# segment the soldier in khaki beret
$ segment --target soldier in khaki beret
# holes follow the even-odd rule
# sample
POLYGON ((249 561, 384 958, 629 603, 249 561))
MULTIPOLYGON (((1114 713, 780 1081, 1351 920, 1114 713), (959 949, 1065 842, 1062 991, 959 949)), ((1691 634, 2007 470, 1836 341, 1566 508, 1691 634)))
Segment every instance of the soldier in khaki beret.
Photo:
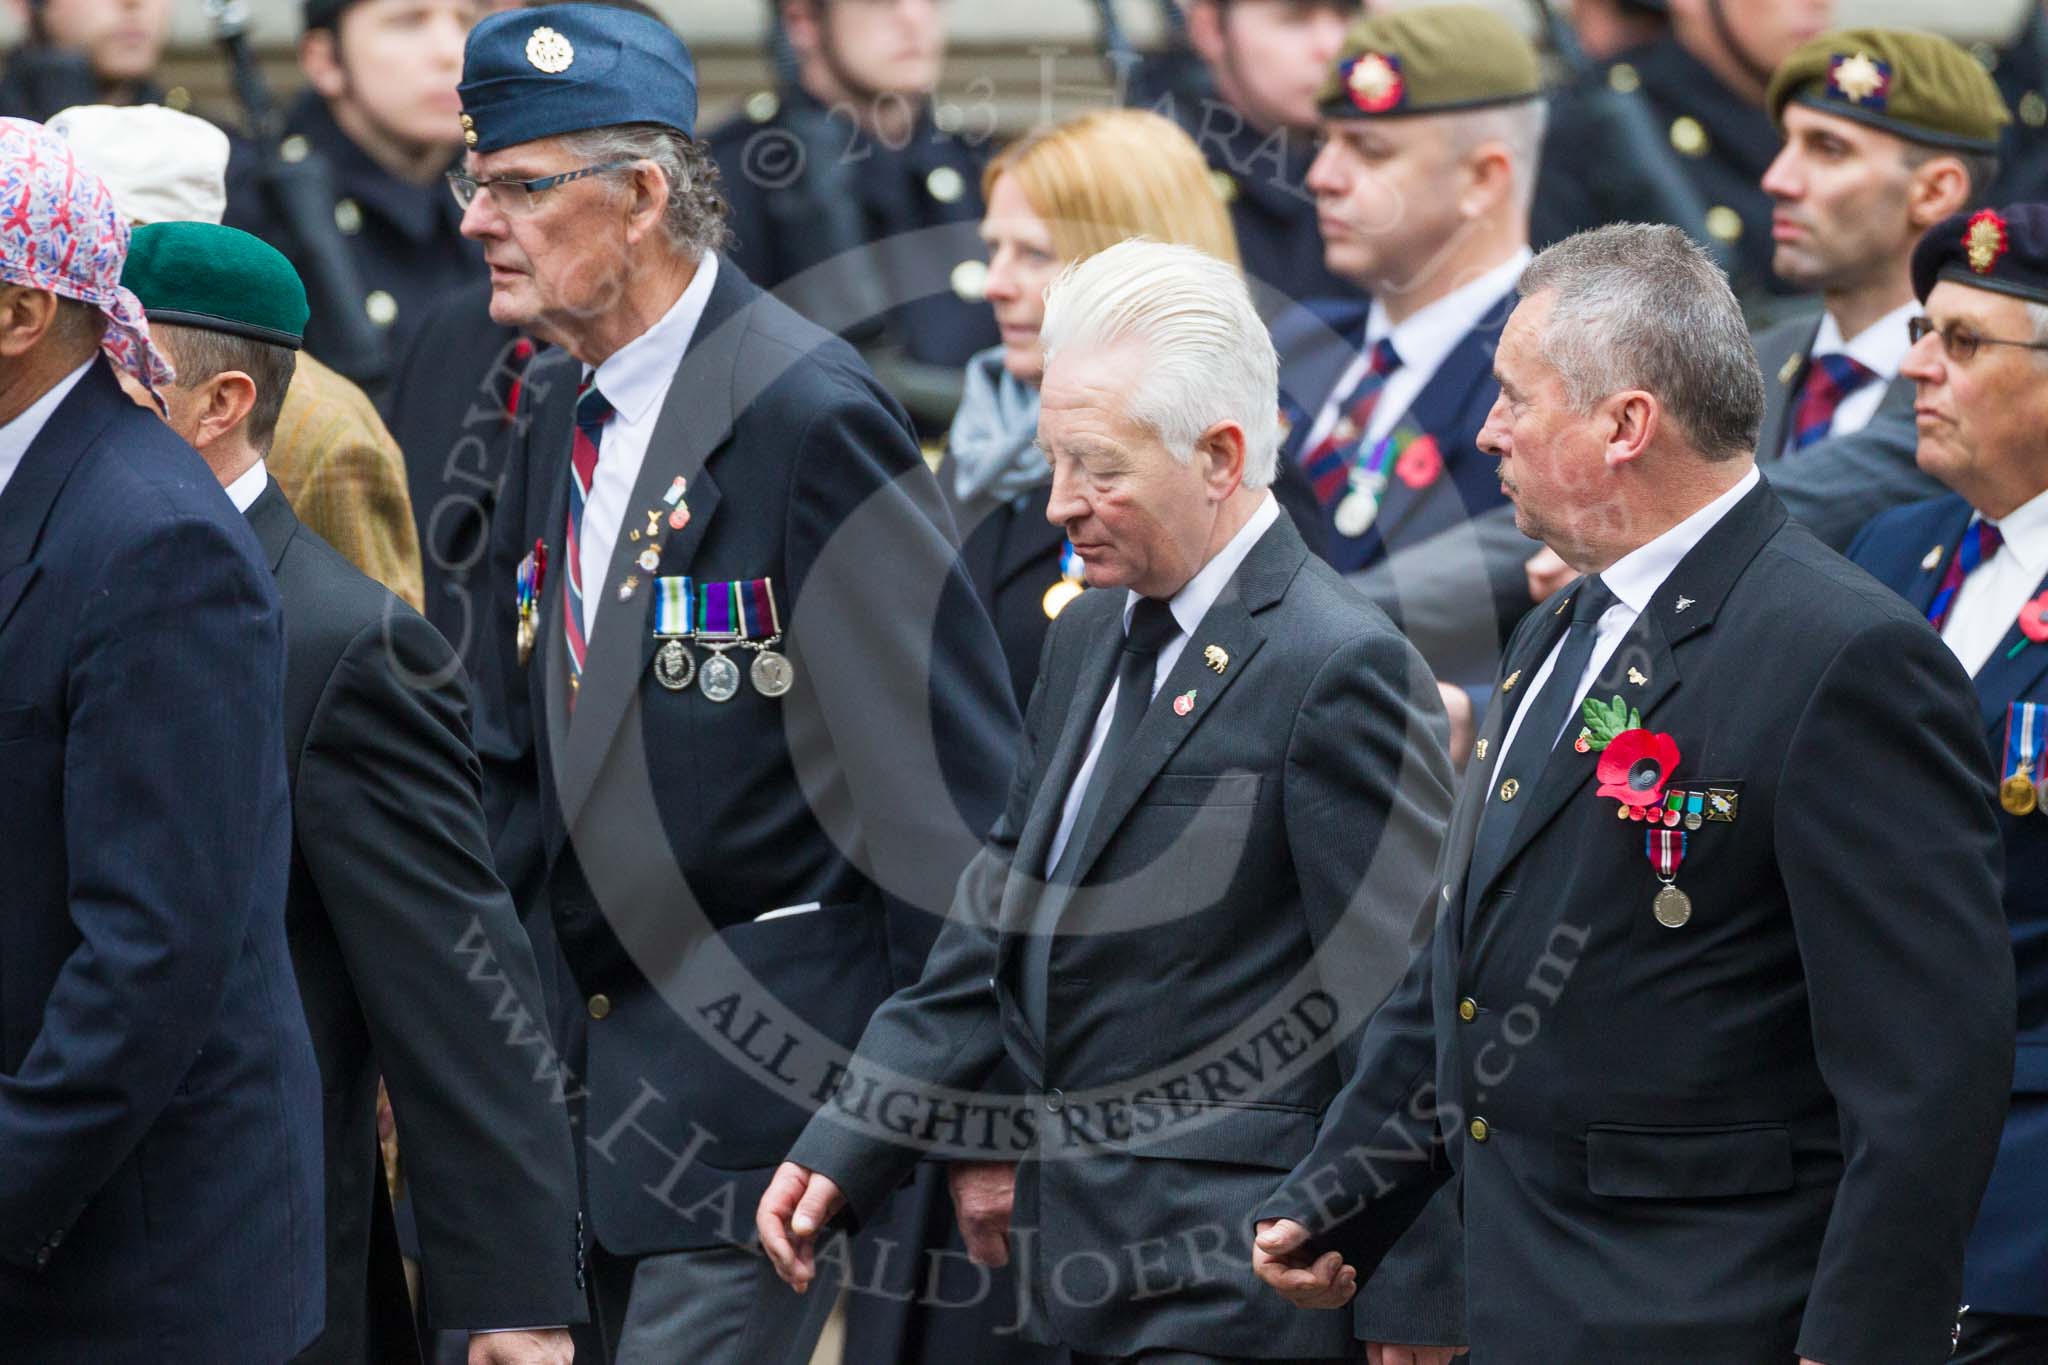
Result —
POLYGON ((1768 92, 1768 108, 1785 142, 1760 183, 1772 201, 1773 271, 1786 285, 1822 294, 1822 315, 1785 321, 1756 336, 1768 404, 1757 452, 1793 512, 1838 549, 1872 515, 1941 490, 1914 467, 1913 384, 1898 377, 1909 343, 1906 324, 1918 312, 1908 269, 1914 245, 1929 228, 1984 195, 1996 175, 1999 132, 2011 119, 1993 80, 1970 54, 1946 38, 1900 30, 1856 29, 1827 33, 1797 49, 1778 70, 1768 92))
POLYGON ((1501 642, 1494 578, 1518 588, 1531 543, 1503 523, 1500 547, 1475 546, 1471 519, 1503 503, 1493 461, 1475 443, 1497 391, 1491 377, 1494 347, 1530 254, 1527 227, 1545 115, 1537 56, 1527 41, 1497 16, 1477 6, 1444 4, 1372 16, 1353 25, 1318 98, 1326 140, 1306 179, 1316 197, 1326 267, 1372 297, 1347 314, 1328 308, 1298 333, 1284 320, 1275 328, 1282 355, 1282 403, 1292 427, 1280 453, 1291 478, 1306 480, 1323 511, 1323 554, 1400 620, 1445 684, 1456 754, 1482 704, 1465 690, 1491 677, 1501 642), (1457 583, 1412 614, 1404 585, 1457 583), (1413 568, 1381 573, 1394 555, 1413 568))

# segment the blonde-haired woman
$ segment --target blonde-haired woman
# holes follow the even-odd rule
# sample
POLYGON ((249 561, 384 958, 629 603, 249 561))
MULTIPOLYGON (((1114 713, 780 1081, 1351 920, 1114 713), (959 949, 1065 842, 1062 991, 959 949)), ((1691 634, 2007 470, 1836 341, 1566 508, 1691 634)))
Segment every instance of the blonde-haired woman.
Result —
POLYGON ((1025 136, 990 161, 982 185, 987 211, 980 234, 990 253, 986 293, 1001 332, 1001 343, 969 360, 962 403, 951 429, 940 479, 960 516, 969 571, 999 630, 1020 706, 1028 699, 1047 625, 1080 589, 1078 564, 1072 562, 1062 530, 1045 521, 1051 475, 1035 443, 1042 362, 1039 345, 1045 288, 1062 268, 1134 235, 1194 246, 1234 265, 1240 264, 1234 231, 1197 145, 1169 119, 1142 110, 1094 110, 1025 136))

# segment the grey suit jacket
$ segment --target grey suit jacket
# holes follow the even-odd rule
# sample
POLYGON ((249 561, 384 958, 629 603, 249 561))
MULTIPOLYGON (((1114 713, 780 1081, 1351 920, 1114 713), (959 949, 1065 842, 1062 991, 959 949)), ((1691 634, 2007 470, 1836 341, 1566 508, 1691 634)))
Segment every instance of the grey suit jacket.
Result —
POLYGON ((1897 378, 1888 385, 1872 420, 1859 431, 1829 436, 1790 459, 1783 458, 1792 419, 1793 399, 1803 382, 1819 323, 1811 317, 1790 320, 1765 329, 1753 338, 1764 379, 1766 408, 1756 457, 1788 512, 1836 551, 1843 551, 1868 520, 1889 508, 1943 494, 1947 489, 1918 469, 1913 458, 1918 439, 1913 417, 1915 387, 1911 379, 1897 378))
MULTIPOLYGON (((1040 881, 1063 804, 1116 669, 1124 592, 1087 592, 1051 628, 1009 802, 983 854, 970 866, 920 981, 890 998, 867 1026, 852 1073, 808 1125, 789 1158, 834 1179, 857 1215, 871 1212, 933 1141, 953 1144, 939 1155, 1024 1160, 1013 1245, 1043 1336, 1111 1357, 1171 1348, 1241 1359, 1351 1356, 1356 1350, 1348 1315, 1297 1312, 1250 1277, 1248 1216, 1313 1142, 1318 1116, 1352 1065, 1355 1035, 1432 926, 1431 862, 1448 808, 1450 773, 1434 728, 1442 722, 1429 670, 1381 613, 1351 593, 1283 518, 1261 538, 1181 654, 1134 735, 1081 847, 1076 887, 1040 881), (1048 1037, 1033 1037, 1018 1008, 1016 970, 1045 894, 1066 897, 1052 949, 1048 1037), (1028 1077, 1023 1097, 974 1094, 1006 1056, 1028 1077), (920 1084, 935 1098, 898 1098, 920 1084)), ((1445 1199, 1395 1254, 1401 1268, 1361 1294, 1356 1330, 1374 1340, 1459 1341, 1464 1307, 1454 1206, 1445 1199)))

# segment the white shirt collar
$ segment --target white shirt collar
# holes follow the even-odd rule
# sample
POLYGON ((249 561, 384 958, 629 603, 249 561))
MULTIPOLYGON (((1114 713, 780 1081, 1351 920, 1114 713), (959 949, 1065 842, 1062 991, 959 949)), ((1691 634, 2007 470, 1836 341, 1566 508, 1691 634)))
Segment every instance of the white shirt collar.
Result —
POLYGON ((2048 490, 2044 490, 1997 522, 2004 549, 2011 551, 2022 567, 2037 581, 2048 574, 2048 490))
POLYGON ((1632 614, 1640 615, 1672 570, 1759 481, 1759 472, 1753 465, 1734 486, 1659 536, 1627 554, 1599 574, 1601 581, 1632 614))
MULTIPOLYGON (((1261 501, 1243 527, 1184 586, 1168 603, 1182 634, 1192 634, 1255 545, 1279 517, 1279 505, 1270 492, 1264 492, 1261 501)), ((1140 594, 1131 590, 1125 606, 1124 623, 1127 631, 1140 594)))
POLYGON ((1854 337, 1845 341, 1833 313, 1824 312, 1811 352, 1815 356, 1844 352, 1888 383, 1896 379, 1911 344, 1907 329, 1909 321, 1920 313, 1919 304, 1910 300, 1865 328, 1854 337))
POLYGON ((1513 287, 1534 256, 1526 244, 1505 261, 1419 310, 1397 325, 1391 322, 1383 303, 1375 298, 1369 314, 1366 333, 1367 346, 1384 337, 1390 338, 1404 368, 1433 373, 1454 348, 1513 287))
POLYGON ((706 306, 718 270, 717 254, 708 252, 702 257, 692 280, 664 316, 601 363, 595 371, 596 385, 619 417, 627 422, 637 422, 664 393, 674 376, 678 359, 687 349, 706 306))
POLYGON ((83 377, 97 356, 93 357, 60 380, 20 414, 0 428, 0 490, 4 490, 22 459, 55 410, 83 377))
POLYGON ((225 492, 239 513, 246 514, 267 487, 268 479, 266 462, 260 458, 250 468, 225 487, 225 492))

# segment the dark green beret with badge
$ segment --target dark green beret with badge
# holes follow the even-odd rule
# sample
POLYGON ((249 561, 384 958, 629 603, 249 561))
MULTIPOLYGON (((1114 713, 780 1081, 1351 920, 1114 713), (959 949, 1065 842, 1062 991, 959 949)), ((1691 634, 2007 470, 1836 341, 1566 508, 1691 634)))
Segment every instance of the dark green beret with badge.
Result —
POLYGON ((1334 69, 1317 96, 1320 112, 1327 118, 1355 119, 1453 113, 1533 100, 1543 93, 1537 52, 1522 35, 1491 11, 1472 5, 1431 5, 1369 16, 1350 26, 1334 69))
POLYGON ((1778 68, 1769 88, 1766 105, 1774 121, 1782 127, 1784 107, 1793 102, 1869 125, 1917 143, 1961 152, 1996 153, 2001 129, 2012 120, 2009 109, 1991 77, 1971 54, 1950 40, 1926 33, 1873 28, 1844 30, 1823 34, 1800 47, 1778 68))
POLYGON ((137 296, 149 320, 226 333, 295 350, 301 349, 309 308, 303 282, 289 261, 275 248, 254 235, 231 227, 201 222, 163 222, 134 228, 120 283, 137 296))

